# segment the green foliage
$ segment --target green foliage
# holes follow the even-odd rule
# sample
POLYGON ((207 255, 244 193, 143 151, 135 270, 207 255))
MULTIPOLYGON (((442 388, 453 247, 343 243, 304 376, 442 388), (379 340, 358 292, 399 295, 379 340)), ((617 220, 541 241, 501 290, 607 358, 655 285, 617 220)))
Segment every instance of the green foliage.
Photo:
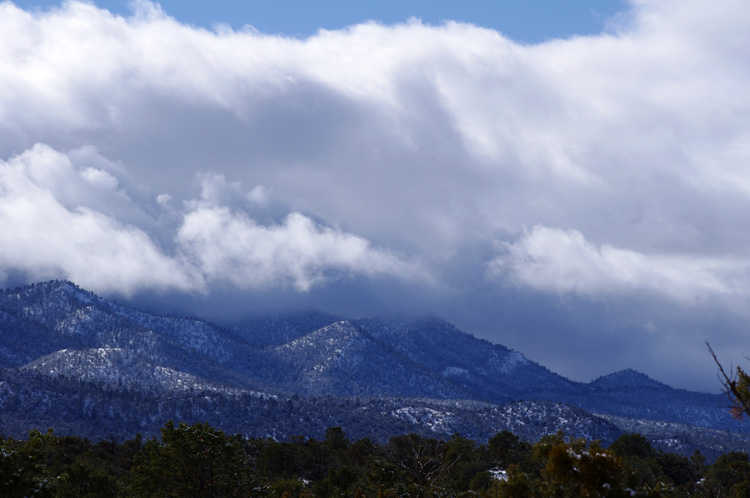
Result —
POLYGON ((660 465, 657 459, 658 453, 654 451, 647 439, 643 436, 639 434, 626 434, 617 439, 609 448, 614 454, 621 458, 634 473, 634 479, 636 487, 640 488, 644 488, 648 486, 652 483, 661 483, 672 485, 673 483, 669 477, 662 472, 660 465))
POLYGON ((689 490, 693 488, 700 478, 700 472, 695 472, 689 459, 683 456, 671 453, 658 453, 656 458, 658 463, 659 469, 663 478, 663 482, 671 485, 675 492, 675 496, 684 496, 689 490), (676 493, 677 490, 685 490, 683 494, 676 493))
POLYGON ((282 478, 271 482, 269 486, 270 490, 270 496, 276 498, 297 498, 306 495, 306 490, 303 482, 298 479, 288 479, 282 478))
POLYGON ((53 479, 48 479, 46 473, 46 457, 50 450, 50 446, 55 439, 51 428, 45 435, 36 430, 29 431, 29 440, 24 441, 4 440, 0 446, 0 496, 9 498, 22 497, 28 497, 41 498, 50 496, 55 483, 53 479))
POLYGON ((447 456, 448 446, 446 442, 421 436, 417 434, 410 434, 403 436, 397 436, 390 439, 386 450, 407 483, 406 488, 410 496, 419 498, 430 495, 443 490, 442 481, 447 475, 451 467, 455 464, 455 460, 451 461, 447 456))
POLYGON ((750 377, 739 367, 737 367, 734 378, 728 381, 727 385, 730 397, 733 403, 732 412, 737 418, 742 418, 743 414, 750 414, 750 377))
POLYGON ((489 439, 487 447, 489 456, 492 460, 494 467, 502 469, 509 469, 511 465, 525 465, 524 469, 527 473, 534 471, 532 460, 532 445, 526 442, 522 441, 515 435, 507 431, 502 431, 489 439))
POLYGON ((443 458, 443 465, 447 466, 447 473, 444 478, 444 487, 457 494, 458 493, 465 490, 473 490, 472 481, 477 474, 482 473, 487 469, 488 463, 481 453, 476 450, 476 443, 455 433, 448 442, 445 451, 443 458))
POLYGON ((297 477, 301 471, 299 454, 299 449, 290 443, 280 442, 278 443, 270 440, 266 440, 258 459, 257 465, 259 470, 262 474, 267 476, 269 480, 283 480, 297 477))
POLYGON ((730 411, 735 418, 742 419, 743 415, 750 415, 750 376, 744 372, 744 370, 738 366, 733 375, 727 374, 710 345, 706 344, 719 370, 719 377, 724 391, 731 403, 730 411))
POLYGON ((581 439, 565 440, 562 433, 544 438, 533 447, 533 457, 543 463, 544 467, 537 479, 520 471, 519 466, 512 466, 507 480, 495 487, 496 495, 501 497, 532 496, 557 497, 561 498, 576 497, 643 497, 658 496, 658 494, 639 486, 634 472, 625 464, 624 460, 611 450, 603 448, 597 441, 589 443, 581 439))
POLYGON ((750 496, 750 463, 747 453, 737 452, 730 452, 730 453, 720 456, 712 466, 706 471, 705 476, 701 484, 702 488, 716 496, 723 491, 722 496, 735 497, 745 497, 750 496))
POLYGON ((0 440, 0 497, 207 497, 346 498, 445 497, 457 498, 680 497, 750 497, 750 459, 746 453, 728 452, 709 465, 699 452, 688 458, 655 450, 643 436, 632 434, 622 436, 608 448, 580 439, 566 439, 562 434, 550 435, 531 445, 506 432, 495 435, 485 446, 457 435, 445 441, 414 434, 392 437, 385 446, 366 439, 351 442, 341 428, 330 428, 322 441, 299 436, 285 442, 229 436, 207 424, 168 423, 163 427, 160 440, 104 441, 95 444, 77 437, 58 437, 51 433, 30 432, 28 440, 0 440))
POLYGON ((207 424, 188 425, 182 422, 177 426, 170 420, 161 431, 161 443, 153 439, 147 442, 143 452, 139 455, 131 472, 131 488, 136 495, 147 496, 194 497, 257 497, 263 490, 258 484, 256 477, 243 449, 241 437, 228 437, 220 430, 214 429, 207 424))
POLYGON ((96 498, 104 496, 117 496, 119 487, 117 482, 112 475, 101 469, 86 463, 76 463, 67 467, 66 471, 56 482, 56 491, 54 496, 62 498, 96 498))
POLYGON ((521 470, 519 464, 513 464, 507 470, 507 480, 503 481, 495 480, 488 491, 484 496, 488 498, 531 498, 539 495, 539 480, 533 478, 521 470))

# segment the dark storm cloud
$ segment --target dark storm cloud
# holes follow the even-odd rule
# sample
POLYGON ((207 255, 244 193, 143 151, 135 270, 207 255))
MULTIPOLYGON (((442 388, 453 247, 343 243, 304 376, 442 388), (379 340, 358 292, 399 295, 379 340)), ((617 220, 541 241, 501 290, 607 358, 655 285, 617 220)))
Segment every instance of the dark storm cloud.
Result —
MULTIPOLYGON (((743 334, 750 288, 750 175, 750 100, 748 96, 750 31, 743 1, 635 1, 608 33, 522 46, 494 31, 457 23, 429 26, 416 21, 392 26, 369 23, 298 39, 221 28, 215 32, 179 24, 153 4, 141 0, 130 18, 117 17, 90 4, 70 2, 53 11, 30 14, 7 2, 0 4, 0 267, 7 280, 67 277, 95 291, 128 296, 159 295, 168 308, 220 302, 223 314, 275 306, 279 302, 358 314, 412 311, 437 313, 474 332, 517 348, 571 376, 582 378, 629 365, 678 383, 677 372, 701 356, 705 338, 736 362, 730 348, 750 350, 743 334)), ((712 381, 711 365, 702 365, 690 384, 702 376, 712 381)))

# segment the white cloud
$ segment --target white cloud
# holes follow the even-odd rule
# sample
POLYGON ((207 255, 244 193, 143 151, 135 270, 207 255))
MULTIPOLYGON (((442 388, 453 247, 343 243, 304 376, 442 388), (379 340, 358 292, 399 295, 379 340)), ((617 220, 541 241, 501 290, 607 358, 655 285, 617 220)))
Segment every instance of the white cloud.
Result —
POLYGON ((748 292, 747 282, 737 281, 737 275, 746 274, 750 271, 750 259, 739 260, 678 255, 649 255, 605 244, 598 246, 586 240, 579 231, 537 226, 514 242, 504 244, 503 253, 490 263, 489 270, 491 276, 546 291, 576 294, 593 298, 623 294, 637 294, 646 292, 690 303, 706 298, 727 297, 748 292))
MULTIPOLYGON (((455 23, 428 27, 416 21, 390 26, 368 23, 299 40, 249 31, 209 31, 179 24, 154 4, 139 1, 134 17, 117 17, 88 3, 68 2, 53 11, 30 14, 7 2, 0 4, 0 152, 5 158, 43 141, 58 150, 95 148, 174 206, 196 199, 193 180, 199 172, 212 171, 213 187, 202 181, 202 203, 217 194, 232 208, 273 208, 277 223, 283 210, 309 213, 403 253, 417 253, 436 262, 457 261, 467 240, 485 242, 529 226, 575 226, 594 239, 647 255, 704 253, 732 256, 750 243, 750 223, 746 219, 750 174, 740 166, 750 160, 749 56, 750 26, 742 0, 723 0, 710 6, 698 1, 634 1, 625 22, 605 34, 522 46, 491 30, 455 23), (238 184, 259 186, 247 196, 238 184)), ((119 182, 119 194, 139 197, 121 202, 137 207, 147 202, 117 172, 96 165, 89 182, 119 182)), ((83 204, 127 224, 145 224, 145 216, 122 218, 93 197, 83 204)), ((77 197, 65 188, 56 193, 63 204, 77 197)))
POLYGON ((200 208, 187 214, 178 234, 180 247, 191 260, 195 260, 201 272, 209 281, 230 282, 240 288, 268 288, 291 284, 300 291, 308 291, 314 286, 332 278, 358 274, 373 277, 387 276, 411 279, 424 276, 389 252, 373 248, 365 239, 327 227, 318 226, 310 219, 298 213, 292 213, 279 225, 261 226, 253 219, 225 208, 200 208))
MULTIPOLYGON (((522 46, 494 31, 456 23, 428 27, 416 21, 390 26, 368 23, 302 40, 222 28, 215 32, 179 24, 150 2, 140 1, 133 17, 117 17, 88 3, 70 1, 51 11, 30 14, 7 2, 0 3, 0 158, 15 158, 3 163, 2 211, 6 225, 0 270, 24 269, 40 276, 60 271, 86 285, 100 278, 107 289, 167 288, 210 290, 223 284, 258 290, 280 285, 311 292, 332 282, 385 277, 449 289, 475 316, 492 316, 507 287, 475 283, 496 255, 495 240, 509 241, 499 265, 525 287, 586 295, 626 296, 642 291, 686 306, 696 295, 711 303, 726 299, 737 316, 750 294, 749 249, 750 245, 750 91, 750 20, 744 0, 638 0, 609 32, 522 46), (119 264, 106 266, 105 252, 117 256, 119 264), (91 251, 91 266, 75 251, 91 251), (575 233, 553 227, 575 227, 575 233)), ((420 299, 427 285, 404 300, 420 299)), ((453 303, 433 311, 449 315, 453 303)))
POLYGON ((180 263, 169 258, 157 247, 146 233, 132 226, 123 225, 115 219, 85 205, 86 201, 107 195, 117 198, 121 194, 117 189, 117 182, 105 172, 91 168, 77 169, 70 163, 68 157, 42 145, 37 145, 33 149, 0 164, 0 245, 0 268, 24 271, 34 279, 66 277, 84 286, 102 291, 129 294, 144 288, 191 290, 198 284, 180 263))
POLYGON ((254 203, 263 207, 268 206, 271 201, 271 196, 268 188, 262 185, 258 185, 251 190, 247 195, 247 199, 254 203))
MULTIPOLYGON (((211 285, 228 282, 240 288, 269 289, 291 285, 301 292, 330 280, 360 275, 401 279, 423 279, 426 275, 415 265, 406 263, 387 250, 375 248, 363 238, 321 225, 298 213, 290 213, 282 224, 261 225, 242 211, 231 211, 226 203, 245 196, 239 183, 227 181, 222 175, 204 174, 198 178, 201 188, 200 198, 186 203, 173 242, 175 253, 169 254, 158 246, 146 230, 118 222, 118 209, 131 210, 130 199, 110 173, 96 168, 75 166, 68 156, 43 145, 37 146, 0 164, 0 243, 0 268, 24 271, 34 279, 65 277, 89 288, 104 292, 117 292, 128 295, 142 289, 175 290, 190 292, 209 290, 211 285), (97 209, 98 204, 106 205, 109 199, 108 215, 97 209)), ((160 195, 157 200, 163 207, 169 203, 168 196, 160 195)))

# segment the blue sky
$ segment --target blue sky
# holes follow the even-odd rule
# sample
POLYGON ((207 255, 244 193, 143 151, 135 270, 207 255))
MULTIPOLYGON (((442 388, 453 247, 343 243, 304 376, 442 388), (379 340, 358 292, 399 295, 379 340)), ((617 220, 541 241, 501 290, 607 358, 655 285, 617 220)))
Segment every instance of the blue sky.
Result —
POLYGON ((142 2, 132 4, 68 2, 49 9, 38 2, 0 3, 0 283, 6 286, 63 277, 102 295, 164 312, 196 312, 217 320, 253 312, 313 307, 348 316, 415 313, 437 315, 476 335, 506 345, 572 379, 587 380, 630 366, 675 386, 717 391, 714 365, 704 345, 707 340, 726 363, 743 364, 750 349, 750 119, 750 25, 745 0, 639 0, 631 2, 534 2, 226 3, 142 2), (446 18, 472 24, 441 23, 446 18))
MULTIPOLYGON (((536 43, 547 39, 596 34, 606 27, 608 21, 627 8, 626 0, 529 0, 523 1, 501 0, 496 1, 478 0, 455 1, 441 0, 366 1, 326 0, 229 1, 223 0, 209 2, 166 0, 159 3, 166 12, 181 22, 210 29, 217 23, 229 24, 235 30, 249 24, 264 33, 306 37, 315 33, 320 29, 336 30, 368 20, 375 20, 386 24, 401 23, 415 16, 428 24, 439 24, 446 20, 465 22, 494 29, 515 40, 526 43, 536 43)), ((127 15, 131 12, 130 2, 123 0, 101 0, 93 3, 116 14, 127 15)), ((15 4, 26 9, 46 9, 57 6, 60 2, 33 0, 17 0, 15 4)))

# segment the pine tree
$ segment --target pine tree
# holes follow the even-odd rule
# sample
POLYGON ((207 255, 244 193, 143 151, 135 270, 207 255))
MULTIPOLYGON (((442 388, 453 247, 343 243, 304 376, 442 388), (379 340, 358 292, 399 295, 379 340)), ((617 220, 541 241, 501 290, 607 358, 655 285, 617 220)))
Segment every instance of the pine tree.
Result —
POLYGON ((136 495, 149 496, 195 497, 259 497, 265 495, 265 488, 258 481, 244 451, 240 436, 230 437, 206 423, 189 425, 181 423, 177 426, 170 420, 161 430, 161 443, 153 439, 147 442, 144 451, 131 472, 133 490, 136 495))

